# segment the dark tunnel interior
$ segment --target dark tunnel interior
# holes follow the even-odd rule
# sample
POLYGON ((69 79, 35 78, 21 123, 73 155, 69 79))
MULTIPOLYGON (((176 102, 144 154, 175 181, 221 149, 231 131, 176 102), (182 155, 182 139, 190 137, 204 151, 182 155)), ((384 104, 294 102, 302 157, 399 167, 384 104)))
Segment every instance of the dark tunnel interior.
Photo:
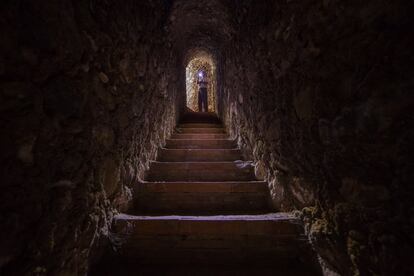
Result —
POLYGON ((0 104, 1 122, 0 275, 258 275, 414 275, 414 204, 414 114, 413 1, 267 0, 122 0, 41 0, 4 0, 0 5, 0 104), (181 189, 169 203, 180 208, 205 205, 203 211, 149 213, 164 204, 146 190, 153 181, 162 189, 181 189), (208 75, 208 113, 198 112, 199 85, 196 78, 200 69, 208 75), (268 206, 266 212, 250 211, 265 197, 246 193, 262 183, 268 206), (203 261, 205 265, 193 265, 189 271, 174 262, 174 254, 178 259, 193 258, 203 261), (151 266, 137 262, 125 264, 119 261, 135 255, 150 259, 151 266), (227 205, 227 199, 237 201, 237 211, 218 212, 214 207, 227 205), (214 246, 229 246, 230 253, 211 253, 214 246), (286 256, 298 270, 278 266, 286 256), (135 212, 138 202, 148 204, 147 213, 135 212), (224 262, 217 271, 213 270, 212 259, 224 262), (174 243, 162 244, 174 230, 174 243), (150 251, 157 256, 168 256, 158 264, 150 251), (206 254, 196 251, 200 245, 210 249, 206 254), (220 141, 222 161, 215 153, 220 141), (229 270, 222 266, 237 259, 229 270), (176 215, 164 222, 161 215, 176 215), (212 127, 199 135, 196 129, 212 127), (199 156, 187 153, 197 148, 199 156), (265 259, 268 266, 256 266, 265 259), (214 186, 222 192, 206 190, 214 186), (148 240, 156 233, 156 242, 148 240), (139 247, 149 243, 147 251, 139 247))

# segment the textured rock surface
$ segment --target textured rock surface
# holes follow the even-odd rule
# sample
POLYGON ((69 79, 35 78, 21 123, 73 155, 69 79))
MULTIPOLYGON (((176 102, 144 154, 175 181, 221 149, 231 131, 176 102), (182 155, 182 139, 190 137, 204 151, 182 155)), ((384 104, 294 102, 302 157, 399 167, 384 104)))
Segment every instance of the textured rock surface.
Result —
POLYGON ((304 1, 245 1, 235 11, 241 31, 222 56, 223 76, 224 84, 221 97, 224 101, 221 113, 240 146, 252 150, 257 169, 269 180, 274 205, 282 210, 306 208, 303 214, 310 236, 319 254, 330 269, 344 275, 391 275, 396 272, 403 275, 413 274, 413 269, 409 261, 413 247, 413 222, 409 217, 413 211, 412 158, 414 135, 413 131, 412 62, 411 50, 414 46, 408 34, 413 24, 406 10, 413 5, 407 1, 382 2, 304 1))
POLYGON ((122 5, 117 1, 60 1, 41 4, 36 1, 5 1, 1 13, 1 66, 0 75, 1 129, 8 134, 1 136, 2 192, 0 203, 1 216, 0 267, 5 275, 82 275, 86 272, 91 246, 100 247, 107 233, 107 226, 116 210, 122 210, 129 204, 131 183, 135 183, 175 124, 179 106, 176 71, 177 60, 168 44, 163 26, 167 10, 161 1, 122 1, 122 5))

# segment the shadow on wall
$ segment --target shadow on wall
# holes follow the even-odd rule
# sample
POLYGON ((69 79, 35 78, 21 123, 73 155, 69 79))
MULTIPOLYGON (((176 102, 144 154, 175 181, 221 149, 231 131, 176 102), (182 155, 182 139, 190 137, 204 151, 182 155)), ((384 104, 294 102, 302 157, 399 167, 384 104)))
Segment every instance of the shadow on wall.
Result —
POLYGON ((216 86, 217 82, 216 73, 216 66, 214 61, 212 55, 203 50, 196 50, 190 59, 186 67, 186 101, 187 107, 194 111, 198 111, 198 86, 197 82, 198 78, 198 74, 200 71, 204 71, 207 77, 208 101, 208 110, 211 112, 216 112, 217 108, 216 95, 216 86))

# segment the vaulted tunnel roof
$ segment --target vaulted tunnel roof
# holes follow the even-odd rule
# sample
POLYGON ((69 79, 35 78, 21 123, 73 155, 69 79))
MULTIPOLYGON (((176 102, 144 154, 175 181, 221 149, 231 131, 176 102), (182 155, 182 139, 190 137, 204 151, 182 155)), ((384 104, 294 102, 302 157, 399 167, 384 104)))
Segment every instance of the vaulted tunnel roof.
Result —
POLYGON ((229 16, 229 6, 225 4, 225 1, 215 0, 201 0, 197 1, 177 0, 173 2, 169 20, 169 26, 168 26, 173 43, 182 56, 184 60, 188 60, 189 55, 194 55, 187 53, 192 51, 194 54, 195 49, 201 49, 204 51, 212 53, 216 55, 220 46, 230 41, 231 37, 234 32, 232 23, 229 16))

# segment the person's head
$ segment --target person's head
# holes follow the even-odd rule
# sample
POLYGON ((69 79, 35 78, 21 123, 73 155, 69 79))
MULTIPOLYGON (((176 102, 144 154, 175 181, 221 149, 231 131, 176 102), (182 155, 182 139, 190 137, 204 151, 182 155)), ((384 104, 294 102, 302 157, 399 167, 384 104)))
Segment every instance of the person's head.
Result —
POLYGON ((198 80, 203 81, 207 81, 208 79, 208 75, 206 71, 202 69, 198 71, 198 80))
POLYGON ((202 70, 201 69, 198 73, 198 78, 200 81, 205 79, 205 72, 202 70))

